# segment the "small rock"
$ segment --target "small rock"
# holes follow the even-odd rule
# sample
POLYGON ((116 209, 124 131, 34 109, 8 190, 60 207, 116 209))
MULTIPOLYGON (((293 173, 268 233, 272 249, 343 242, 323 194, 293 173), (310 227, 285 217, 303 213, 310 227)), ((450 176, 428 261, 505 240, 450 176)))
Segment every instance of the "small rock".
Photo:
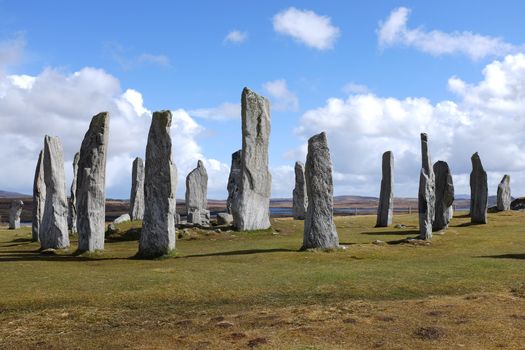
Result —
POLYGON ((220 233, 223 231, 219 228, 214 230, 216 233, 220 233))
POLYGON ((126 222, 131 221, 131 218, 129 214, 122 214, 113 221, 113 224, 117 225, 126 222))
POLYGON ((376 245, 384 245, 385 243, 384 241, 378 240, 374 240, 372 243, 376 245))
POLYGON ((397 224, 393 227, 397 229, 403 229, 407 227, 403 224, 397 224))
POLYGON ((217 323, 216 322, 216 326, 222 328, 230 328, 234 326, 235 325, 231 322, 227 321, 222 321, 217 323))
POLYGON ((228 225, 228 226, 233 224, 233 217, 231 214, 225 213, 218 213, 217 216, 217 224, 220 225, 228 225))

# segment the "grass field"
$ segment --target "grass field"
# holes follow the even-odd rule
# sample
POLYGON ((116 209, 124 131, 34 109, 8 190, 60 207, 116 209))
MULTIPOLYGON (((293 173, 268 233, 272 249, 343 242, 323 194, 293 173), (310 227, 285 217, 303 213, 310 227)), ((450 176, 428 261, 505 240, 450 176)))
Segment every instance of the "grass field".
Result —
MULTIPOLYGON (((489 225, 470 225, 468 216, 458 214, 444 235, 435 235, 431 246, 401 243, 403 239, 417 234, 417 215, 397 215, 393 221, 407 225, 404 229, 374 228, 375 216, 335 217, 340 240, 348 249, 334 252, 298 252, 302 242, 302 222, 289 219, 272 219, 273 229, 255 233, 202 231, 192 230, 189 236, 177 241, 177 252, 174 256, 155 260, 133 260, 138 246, 137 240, 107 240, 105 252, 89 255, 73 256, 77 241, 73 240, 71 250, 53 255, 40 255, 37 243, 29 242, 30 230, 26 228, 15 231, 0 229, 0 348, 130 349, 371 349, 525 349, 525 211, 489 214, 489 225), (371 244, 379 239, 385 244, 371 244)), ((138 224, 126 224, 119 228, 124 231, 138 224)))

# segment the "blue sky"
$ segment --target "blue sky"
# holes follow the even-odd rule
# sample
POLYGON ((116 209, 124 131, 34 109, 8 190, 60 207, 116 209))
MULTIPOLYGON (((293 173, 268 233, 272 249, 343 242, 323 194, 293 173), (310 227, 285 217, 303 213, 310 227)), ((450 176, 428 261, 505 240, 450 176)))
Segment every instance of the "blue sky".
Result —
MULTIPOLYGON (((293 161, 304 160, 304 144, 310 135, 326 129, 332 148, 336 194, 378 195, 381 153, 392 148, 398 163, 398 196, 416 196, 419 160, 418 133, 428 131, 434 158, 448 160, 455 175, 458 193, 468 193, 469 155, 478 149, 489 173, 491 193, 504 173, 510 173, 516 190, 525 191, 525 181, 518 180, 525 170, 521 158, 511 155, 522 150, 523 128, 519 98, 525 90, 520 62, 525 38, 522 21, 525 5, 522 1, 383 1, 379 2, 351 1, 252 1, 202 1, 182 2, 156 1, 0 1, 0 68, 5 90, 0 100, 0 127, 7 125, 4 139, 18 156, 12 170, 0 170, 0 188, 31 193, 32 171, 44 134, 51 133, 63 138, 66 162, 70 162, 95 109, 116 111, 115 119, 137 124, 126 133, 124 122, 111 127, 116 136, 110 145, 113 159, 109 164, 108 197, 128 197, 131 159, 142 155, 149 121, 142 114, 161 109, 179 110, 180 119, 172 136, 182 141, 174 146, 174 157, 179 169, 180 184, 197 158, 206 158, 210 174, 210 197, 224 198, 230 155, 241 146, 240 119, 234 115, 243 86, 248 86, 273 101, 270 161, 274 177, 273 196, 289 196, 293 186, 293 161), (491 100, 483 86, 494 82, 483 73, 495 62, 504 66, 501 71, 518 78, 508 85, 514 93, 496 107, 481 102, 491 100), (484 122, 501 117, 499 124, 511 123, 498 134, 506 145, 502 150, 483 149, 495 127, 484 122), (130 103, 128 88, 140 94, 142 99, 133 113, 123 109, 122 103, 130 103), (384 25, 396 14, 402 23, 391 22, 397 30, 388 38, 380 33, 384 25), (42 83, 23 87, 12 82, 15 76, 30 76, 42 83), (217 118, 218 106, 229 106, 229 115, 217 118), (14 142, 25 142, 23 151, 13 146, 14 142), (329 99, 339 100, 343 105, 330 105, 329 99), (276 22, 281 13, 281 29, 276 22), (31 116, 23 106, 35 111, 31 116), (510 110, 504 103, 515 103, 510 110), (392 134, 386 131, 409 130, 392 134), (125 137, 137 138, 135 144, 125 137), (367 119, 376 112, 376 119, 367 119)), ((178 198, 185 194, 179 185, 178 198)), ((495 96, 500 86, 490 90, 495 96)))

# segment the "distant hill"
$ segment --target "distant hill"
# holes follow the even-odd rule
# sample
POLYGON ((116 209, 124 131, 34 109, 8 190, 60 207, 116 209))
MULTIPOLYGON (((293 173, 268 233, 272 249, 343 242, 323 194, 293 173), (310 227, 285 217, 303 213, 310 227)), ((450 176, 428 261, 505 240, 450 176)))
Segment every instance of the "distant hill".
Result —
POLYGON ((32 197, 32 196, 24 194, 13 192, 6 191, 0 190, 0 198, 19 198, 32 197))

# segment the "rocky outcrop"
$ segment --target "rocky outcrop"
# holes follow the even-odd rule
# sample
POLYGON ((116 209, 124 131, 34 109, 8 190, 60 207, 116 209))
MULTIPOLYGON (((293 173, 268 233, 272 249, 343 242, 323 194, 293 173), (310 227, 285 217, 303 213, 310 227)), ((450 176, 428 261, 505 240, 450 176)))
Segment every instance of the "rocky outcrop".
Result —
POLYGON ((269 214, 269 205, 271 189, 271 176, 268 166, 268 154, 269 138, 271 129, 270 104, 267 99, 244 87, 241 100, 242 134, 241 177, 239 192, 232 204, 232 212, 236 229, 241 230, 255 230, 266 229, 270 227, 269 214))
POLYGON ((143 160, 139 156, 133 161, 132 170, 132 184, 130 198, 130 210, 129 215, 132 220, 142 220, 144 213, 144 164, 143 160))
POLYGON ((39 241, 39 233, 44 211, 45 203, 45 199, 46 193, 44 175, 44 166, 43 161, 44 151, 41 149, 36 166, 33 187, 33 197, 32 220, 32 241, 39 241))
POLYGON ((153 112, 151 125, 149 131, 146 152, 145 177, 144 187, 145 207, 142 230, 139 242, 138 256, 148 258, 158 257, 166 254, 175 249, 176 241, 176 195, 177 173, 176 167, 172 162, 172 145, 170 131, 172 116, 170 111, 153 112))
POLYGON ((19 200, 13 200, 11 203, 9 214, 9 229, 19 229, 20 227, 20 218, 22 211, 23 205, 24 205, 23 201, 19 200))
POLYGON ((501 181, 498 186, 497 193, 497 209, 500 211, 506 211, 510 210, 512 198, 511 199, 510 180, 510 175, 504 175, 501 181))
POLYGON ((433 169, 435 176, 435 218, 433 224, 433 230, 435 231, 442 230, 447 228, 453 211, 452 206, 454 199, 454 190, 453 179, 448 164, 443 161, 439 161, 434 164, 433 169))
POLYGON ((232 154, 231 167, 227 186, 228 196, 226 205, 228 213, 232 214, 232 205, 235 199, 238 195, 240 190, 241 182, 241 175, 242 161, 241 157, 242 151, 238 150, 232 154))
POLYGON ((487 224, 488 189, 487 178, 487 174, 483 167, 478 153, 476 152, 471 156, 472 167, 472 171, 470 174, 470 183, 471 193, 470 212, 471 222, 478 224, 487 224))
POLYGON ((297 161, 294 168, 295 172, 295 187, 293 191, 293 218, 296 220, 304 220, 306 213, 308 203, 308 199, 306 191, 306 184, 304 170, 304 163, 297 161))
POLYGON ((208 177, 206 169, 202 161, 199 160, 196 168, 189 173, 186 178, 186 187, 185 200, 187 215, 187 222, 192 224, 208 226, 209 224, 210 214, 207 208, 207 191, 208 177))
POLYGON ((41 249, 56 249, 68 247, 70 243, 67 222, 68 211, 67 206, 65 177, 62 145, 58 137, 45 136, 43 161, 44 169, 44 177, 46 189, 46 197, 43 217, 39 233, 41 249))
POLYGON ((428 143, 427 134, 421 133, 422 167, 420 173, 420 178, 418 196, 419 229, 419 238, 425 240, 430 240, 432 237, 432 229, 435 212, 435 179, 430 156, 428 149, 428 143))
POLYGON ((105 212, 105 186, 107 151, 109 135, 109 121, 110 117, 108 112, 102 112, 92 118, 89 128, 84 137, 81 147, 78 165, 76 198, 77 202, 77 215, 78 245, 79 251, 89 251, 104 250, 105 212))
POLYGON ((304 233, 302 250, 315 248, 326 249, 330 249, 339 247, 339 240, 333 220, 333 193, 332 164, 325 132, 310 137, 308 144, 308 151, 305 168, 305 173, 308 201, 308 205, 304 225, 304 233))
POLYGON ((394 159, 392 151, 383 152, 382 161, 382 176, 376 223, 376 227, 387 227, 392 224, 394 207, 393 204, 394 196, 393 192, 394 184, 394 159))
POLYGON ((77 219, 76 198, 77 178, 78 168, 78 164, 80 155, 78 152, 74 155, 73 164, 73 178, 72 183, 70 189, 70 197, 68 203, 68 229, 73 233, 77 233, 77 219))

